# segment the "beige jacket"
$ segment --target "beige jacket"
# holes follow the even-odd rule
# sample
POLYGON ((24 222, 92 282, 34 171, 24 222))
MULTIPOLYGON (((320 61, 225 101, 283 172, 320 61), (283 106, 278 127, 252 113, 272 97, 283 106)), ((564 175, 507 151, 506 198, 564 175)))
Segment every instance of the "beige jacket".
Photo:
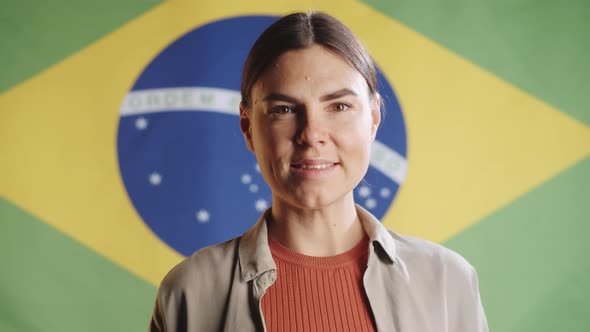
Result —
MULTIPOLYGON (((357 212, 370 241, 368 264, 363 281, 378 331, 407 332, 481 332, 488 331, 486 319, 480 299, 476 271, 466 260, 456 253, 439 245, 419 239, 403 236, 388 230, 370 213, 357 206, 357 212)), ((164 279, 159 290, 149 331, 265 331, 264 320, 260 306, 261 299, 267 289, 276 280, 276 268, 268 245, 265 213, 252 228, 239 238, 199 250, 172 269, 164 279)))

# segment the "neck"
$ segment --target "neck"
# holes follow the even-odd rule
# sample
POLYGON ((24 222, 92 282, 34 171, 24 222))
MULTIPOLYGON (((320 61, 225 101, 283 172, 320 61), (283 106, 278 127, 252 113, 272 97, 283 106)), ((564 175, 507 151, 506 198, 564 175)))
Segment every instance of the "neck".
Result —
POLYGON ((359 220, 353 198, 351 193, 349 197, 327 206, 315 209, 308 209, 291 206, 273 198, 273 202, 271 218, 268 223, 269 234, 271 238, 293 251, 310 256, 333 256, 344 252, 354 247, 363 237, 365 233, 359 220))

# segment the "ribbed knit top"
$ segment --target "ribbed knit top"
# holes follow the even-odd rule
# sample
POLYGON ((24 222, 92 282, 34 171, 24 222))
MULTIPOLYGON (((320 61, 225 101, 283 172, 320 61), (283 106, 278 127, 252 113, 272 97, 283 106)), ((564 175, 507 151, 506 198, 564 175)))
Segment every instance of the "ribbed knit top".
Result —
POLYGON ((355 247, 339 255, 327 257, 317 257, 300 254, 285 247, 269 238, 269 244, 272 255, 277 267, 277 278, 274 284, 268 288, 262 299, 261 304, 267 331, 273 332, 278 331, 374 331, 374 326, 363 284, 362 278, 367 265, 369 238, 365 236, 355 247))

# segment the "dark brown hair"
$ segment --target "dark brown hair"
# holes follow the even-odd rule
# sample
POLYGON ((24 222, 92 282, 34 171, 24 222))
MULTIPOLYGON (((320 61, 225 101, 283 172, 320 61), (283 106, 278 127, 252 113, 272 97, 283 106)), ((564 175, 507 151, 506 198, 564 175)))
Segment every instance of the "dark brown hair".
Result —
POLYGON ((350 29, 337 19, 327 14, 320 12, 314 12, 304 13, 300 12, 284 16, 270 26, 261 34, 252 47, 244 65, 241 86, 242 105, 247 106, 251 103, 251 91, 253 86, 268 66, 275 62, 278 57, 287 51, 309 47, 313 44, 317 44, 340 56, 361 74, 367 82, 371 94, 375 94, 377 90, 377 81, 375 65, 365 49, 350 29))

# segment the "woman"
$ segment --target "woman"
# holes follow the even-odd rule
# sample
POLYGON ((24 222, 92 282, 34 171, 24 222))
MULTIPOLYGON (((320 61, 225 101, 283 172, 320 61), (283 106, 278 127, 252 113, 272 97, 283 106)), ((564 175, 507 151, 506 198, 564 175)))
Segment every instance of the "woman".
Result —
POLYGON ((272 191, 272 207, 264 213, 255 225, 241 237, 198 251, 174 268, 163 281, 159 291, 150 329, 154 331, 344 331, 487 331, 487 323, 480 300, 476 274, 472 266, 456 253, 430 242, 399 235, 384 228, 378 220, 354 202, 353 191, 368 170, 370 148, 380 122, 380 97, 377 91, 375 66, 361 44, 348 28, 331 16, 320 13, 295 13, 282 18, 264 31, 252 48, 244 67, 241 90, 240 125, 248 147, 256 156, 262 174, 272 191))

